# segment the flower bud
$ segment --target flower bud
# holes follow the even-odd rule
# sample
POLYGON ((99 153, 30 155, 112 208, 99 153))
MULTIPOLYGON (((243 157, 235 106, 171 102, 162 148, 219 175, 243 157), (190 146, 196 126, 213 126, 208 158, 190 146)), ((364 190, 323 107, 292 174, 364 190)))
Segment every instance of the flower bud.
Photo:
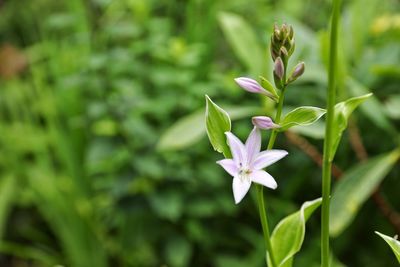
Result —
POLYGON ((274 73, 281 81, 284 75, 284 64, 281 58, 279 57, 277 57, 274 64, 274 73))
POLYGON ((257 128, 267 130, 270 129, 278 128, 280 127, 279 125, 274 123, 270 117, 264 116, 256 116, 252 118, 252 122, 254 126, 259 127, 257 128))
POLYGON ((303 74, 305 70, 305 66, 304 62, 301 62, 295 66, 288 80, 288 83, 290 83, 294 81, 303 74))
POLYGON ((271 55, 273 61, 275 61, 275 60, 278 56, 277 52, 274 50, 272 43, 271 43, 270 47, 270 51, 271 55))
POLYGON ((276 57, 280 56, 286 67, 288 61, 294 50, 294 34, 293 27, 287 24, 282 24, 280 27, 275 24, 273 29, 273 33, 271 37, 271 43, 270 52, 273 60, 275 61, 276 57))
POLYGON ((289 41, 290 47, 288 51, 289 56, 291 56, 293 53, 295 49, 295 39, 293 38, 289 41))
POLYGON ((285 63, 285 65, 289 57, 287 49, 285 47, 281 47, 279 53, 279 55, 285 63))
POLYGON ((290 40, 293 39, 294 35, 294 31, 292 26, 290 24, 289 29, 288 36, 290 40))
POLYGON ((250 78, 244 77, 238 77, 240 78, 235 78, 235 82, 242 88, 247 91, 253 93, 257 93, 265 95, 273 99, 276 97, 274 96, 273 95, 273 94, 264 89, 256 80, 250 78))

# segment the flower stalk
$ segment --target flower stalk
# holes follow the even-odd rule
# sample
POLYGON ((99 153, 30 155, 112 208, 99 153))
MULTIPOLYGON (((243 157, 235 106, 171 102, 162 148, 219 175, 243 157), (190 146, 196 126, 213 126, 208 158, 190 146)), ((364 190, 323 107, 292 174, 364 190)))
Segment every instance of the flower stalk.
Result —
POLYGON ((331 21, 330 42, 328 74, 327 105, 327 115, 325 132, 323 160, 322 179, 322 196, 321 233, 321 267, 329 267, 329 215, 331 183, 331 175, 332 159, 331 154, 333 128, 334 110, 336 94, 336 81, 337 47, 338 24, 340 13, 340 0, 333 0, 332 14, 331 21))
MULTIPOLYGON (((268 252, 270 256, 272 267, 277 267, 271 242, 270 233, 264 200, 263 187, 258 185, 257 190, 257 199, 258 201, 260 218, 262 226, 265 244, 268 252)), ((279 124, 281 117, 283 105, 284 96, 285 88, 287 87, 283 87, 280 95, 277 110, 275 117, 275 123, 279 124)), ((272 149, 275 143, 278 132, 276 129, 273 129, 270 136, 267 148, 267 150, 272 149)))
MULTIPOLYGON (((274 153, 279 150, 272 150, 275 143, 281 118, 285 91, 288 84, 294 81, 304 73, 304 63, 302 62, 297 65, 292 72, 289 79, 287 79, 287 68, 289 59, 294 51, 295 45, 293 28, 287 24, 283 24, 280 28, 275 24, 271 40, 270 52, 274 65, 273 75, 275 87, 269 81, 260 76, 261 81, 261 85, 256 81, 250 78, 242 77, 235 79, 236 83, 245 90, 252 93, 256 93, 264 95, 270 98, 278 103, 274 123, 270 118, 263 116, 259 116, 253 117, 252 121, 255 127, 253 131, 272 129, 266 152, 274 153), (281 91, 278 95, 276 88, 281 91)), ((260 218, 265 244, 272 267, 277 267, 277 263, 274 254, 271 241, 267 215, 264 202, 263 185, 272 188, 274 188, 259 182, 257 188, 257 199, 260 218)), ((227 166, 224 166, 227 161, 220 161, 222 166, 229 172, 227 166)), ((237 202, 241 200, 243 194, 240 194, 237 202)), ((235 174, 232 170, 230 174, 235 174)))
MULTIPOLYGON (((274 121, 278 126, 281 119, 284 97, 287 84, 292 81, 286 81, 288 61, 293 52, 295 47, 294 38, 294 32, 292 27, 284 24, 279 28, 276 24, 274 27, 274 32, 271 38, 271 45, 270 49, 272 58, 274 62, 274 69, 273 73, 275 85, 276 88, 280 89, 279 99, 275 116, 274 121)), ((263 187, 259 185, 257 192, 257 196, 260 216, 266 247, 271 260, 272 267, 276 267, 277 266, 271 242, 270 234, 264 200, 263 187)), ((273 128, 268 143, 267 150, 272 149, 274 146, 278 132, 276 128, 273 128)), ((304 70, 304 63, 303 65, 303 72, 304 70)), ((298 77, 302 75, 299 73, 298 77)))

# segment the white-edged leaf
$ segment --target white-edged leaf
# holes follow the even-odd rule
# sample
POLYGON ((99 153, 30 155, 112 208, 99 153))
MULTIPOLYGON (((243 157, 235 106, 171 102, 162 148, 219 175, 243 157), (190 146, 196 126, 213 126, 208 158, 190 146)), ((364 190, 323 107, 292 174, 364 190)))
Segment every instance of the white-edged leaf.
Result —
POLYGON ((400 244, 399 240, 396 239, 389 236, 383 234, 377 231, 375 231, 375 233, 385 240, 392 250, 396 257, 399 263, 400 263, 400 244))
POLYGON ((354 218, 363 204, 369 197, 391 169, 399 158, 400 154, 400 150, 395 150, 387 154, 377 156, 355 166, 346 172, 334 187, 330 207, 330 235, 335 237, 341 234, 354 218))
MULTIPOLYGON (((319 198, 314 200, 305 202, 301 207, 300 210, 288 216, 281 220, 275 228, 271 236, 271 240, 272 246, 274 253, 275 262, 277 267, 288 267, 292 266, 293 257, 300 249, 302 245, 304 239, 305 233, 305 224, 308 219, 315 210, 320 206, 323 199, 319 198)), ((268 253, 267 255, 268 266, 272 266, 270 257, 268 253)))
POLYGON ((309 125, 315 122, 322 116, 327 112, 325 111, 327 110, 316 107, 308 106, 302 106, 304 107, 299 107, 293 110, 287 114, 279 124, 282 126, 276 130, 280 131, 284 131, 291 127, 299 125, 304 126, 309 125))
POLYGON ((215 150, 227 156, 230 154, 230 150, 227 144, 226 139, 225 132, 230 131, 231 129, 231 121, 228 113, 217 105, 206 95, 206 110, 205 114, 206 124, 206 129, 210 142, 215 150))
POLYGON ((368 94, 351 98, 345 101, 339 103, 335 105, 332 134, 332 144, 330 150, 330 160, 333 160, 335 154, 338 146, 340 142, 343 131, 347 128, 348 119, 351 114, 357 107, 371 96, 372 96, 372 92, 368 94))

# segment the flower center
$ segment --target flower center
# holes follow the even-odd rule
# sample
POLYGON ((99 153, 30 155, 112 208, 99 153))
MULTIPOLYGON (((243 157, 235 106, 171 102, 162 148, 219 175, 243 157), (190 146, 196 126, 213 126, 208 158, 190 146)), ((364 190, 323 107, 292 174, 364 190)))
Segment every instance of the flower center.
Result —
POLYGON ((246 181, 249 182, 250 182, 250 175, 252 172, 252 171, 246 168, 241 168, 239 171, 239 177, 242 182, 246 181))

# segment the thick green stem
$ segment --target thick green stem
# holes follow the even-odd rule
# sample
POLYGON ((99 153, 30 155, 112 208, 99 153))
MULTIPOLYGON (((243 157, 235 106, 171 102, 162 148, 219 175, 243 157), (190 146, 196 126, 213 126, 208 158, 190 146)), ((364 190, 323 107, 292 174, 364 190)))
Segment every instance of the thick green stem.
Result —
POLYGON ((329 267, 329 216, 330 198, 331 176, 332 154, 331 156, 333 123, 334 115, 334 110, 336 94, 336 72, 337 50, 337 46, 338 24, 340 12, 340 0, 333 0, 330 37, 330 52, 329 56, 328 79, 327 106, 327 114, 324 145, 323 165, 322 176, 322 197, 321 234, 321 267, 329 267))
MULTIPOLYGON (((277 267, 275 260, 271 242, 267 216, 266 211, 264 200, 263 190, 263 186, 257 184, 257 195, 259 211, 262 227, 264 238, 265 244, 271 260, 272 267, 277 267)), ((279 124, 281 116, 283 104, 285 87, 283 88, 280 96, 276 114, 275 118, 275 122, 279 124)), ((278 132, 275 130, 273 130, 270 137, 267 149, 272 149, 274 145, 278 132)))

